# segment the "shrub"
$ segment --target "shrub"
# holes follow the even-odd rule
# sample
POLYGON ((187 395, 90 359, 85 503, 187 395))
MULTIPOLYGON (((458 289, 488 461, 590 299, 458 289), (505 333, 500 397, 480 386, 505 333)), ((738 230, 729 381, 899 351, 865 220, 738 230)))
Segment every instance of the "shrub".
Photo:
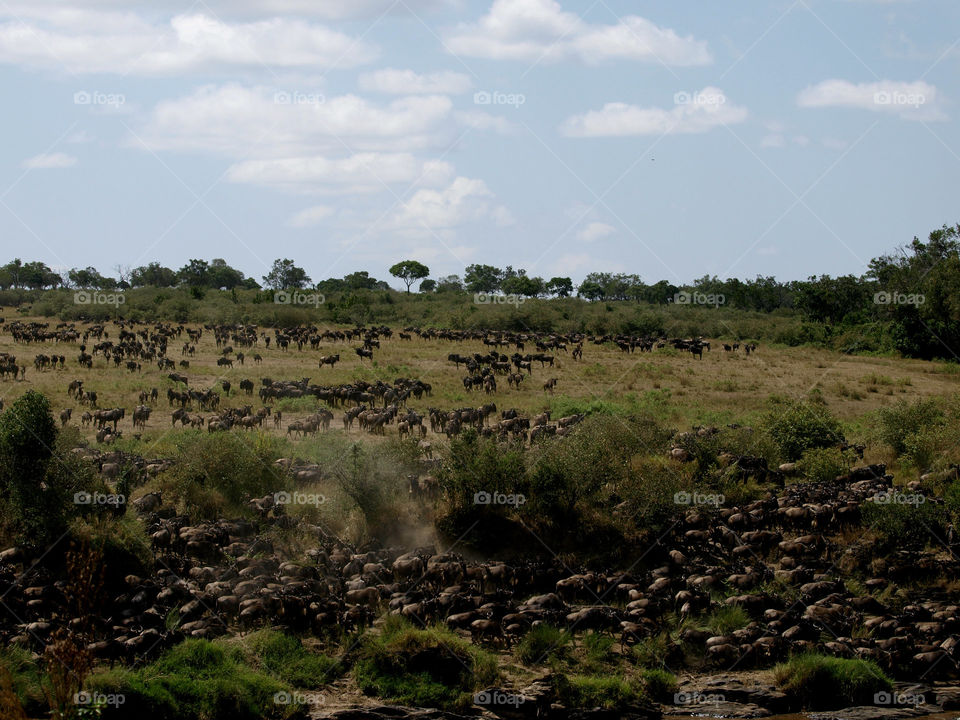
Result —
POLYGON ((731 606, 721 606, 714 610, 707 619, 707 625, 716 635, 725 635, 731 632, 742 628, 749 624, 750 620, 749 616, 745 610, 741 607, 735 605, 731 606))
POLYGON ((268 492, 283 489, 285 482, 282 472, 273 463, 277 456, 272 444, 276 441, 258 433, 253 443, 247 434, 235 433, 185 433, 177 437, 175 451, 175 462, 171 471, 173 490, 185 505, 188 512, 210 520, 230 506, 237 509, 249 497, 261 496, 268 492))
MULTIPOLYGON (((864 525, 873 528, 877 534, 882 549, 920 549, 931 543, 938 543, 938 538, 943 538, 947 519, 947 511, 945 507, 934 503, 928 499, 920 503, 898 502, 901 493, 891 493, 889 502, 867 502, 861 506, 864 525)), ((907 498, 915 498, 911 493, 907 498)))
POLYGON ((390 702, 415 706, 463 709, 472 703, 472 692, 495 683, 499 677, 496 657, 464 640, 445 627, 435 626, 424 629, 414 629, 406 620, 390 617, 379 636, 365 635, 354 668, 354 677, 362 691, 390 702))
POLYGON ((275 694, 290 691, 287 685, 244 664, 240 650, 229 646, 228 642, 189 639, 170 649, 154 662, 139 670, 116 669, 94 674, 88 681, 86 689, 103 694, 122 694, 126 698, 124 704, 105 708, 102 717, 135 718, 143 720, 189 717, 201 720, 259 720, 263 718, 280 719, 289 717, 301 709, 298 705, 275 702, 275 694))
POLYGON ((657 701, 664 702, 670 701, 678 686, 677 677, 665 669, 648 669, 643 671, 642 676, 646 695, 657 701))
POLYGON ((519 642, 515 652, 519 661, 525 665, 534 665, 543 663, 550 659, 564 655, 571 640, 570 634, 549 624, 543 624, 531 628, 519 642))
POLYGON ((581 675, 561 676, 557 685, 558 697, 563 704, 571 708, 590 709, 598 707, 608 710, 621 710, 638 702, 644 698, 642 689, 622 677, 605 675, 601 676, 581 675))
POLYGON ((814 482, 822 482, 831 481, 848 471, 850 463, 839 448, 831 448, 811 449, 804 452, 798 464, 798 469, 807 480, 814 482))
POLYGON ((243 644, 248 653, 250 665, 255 665, 279 680, 297 688, 317 689, 323 686, 340 674, 343 666, 335 660, 325 655, 314 653, 305 648, 299 638, 276 631, 264 629, 253 633, 244 639, 243 644))
POLYGON ((68 511, 72 509, 68 495, 70 485, 61 473, 47 475, 57 442, 58 433, 48 399, 41 393, 30 390, 15 401, 0 417, 0 496, 7 498, 10 514, 20 533, 20 539, 29 544, 44 545, 61 534, 66 527, 68 511))
POLYGON ((818 404, 804 403, 784 403, 775 405, 764 420, 765 427, 780 449, 782 456, 789 461, 799 460, 805 451, 838 445, 844 441, 844 436, 838 421, 831 416, 827 408, 818 404))
POLYGON ((834 658, 810 653, 798 656, 774 667, 774 680, 781 690, 798 701, 807 709, 825 709, 870 704, 875 693, 890 690, 893 684, 873 661, 834 658))
POLYGON ((877 414, 878 426, 878 434, 880 441, 887 445, 899 456, 908 452, 911 439, 943 424, 946 419, 943 411, 936 399, 918 399, 912 402, 901 400, 892 406, 880 409, 877 414))

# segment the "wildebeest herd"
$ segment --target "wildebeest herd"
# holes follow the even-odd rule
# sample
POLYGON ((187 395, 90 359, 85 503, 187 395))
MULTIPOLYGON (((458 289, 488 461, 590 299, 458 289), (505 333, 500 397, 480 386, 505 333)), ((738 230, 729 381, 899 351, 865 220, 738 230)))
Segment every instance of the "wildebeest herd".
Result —
MULTIPOLYGON (((257 366, 264 360, 258 349, 318 353, 314 360, 304 360, 304 369, 313 363, 321 373, 340 362, 341 352, 329 353, 323 349, 329 344, 361 343, 354 350, 361 365, 380 351, 382 342, 393 342, 394 331, 385 326, 325 330, 312 326, 267 330, 251 325, 206 325, 201 327, 164 323, 63 323, 57 324, 17 321, 3 325, 16 344, 26 347, 50 342, 56 347, 77 346, 73 363, 67 354, 38 353, 34 358, 35 373, 81 371, 66 383, 67 397, 77 404, 60 412, 61 424, 72 422, 74 409, 82 428, 94 430, 98 442, 111 443, 122 436, 121 420, 128 418, 134 433, 165 426, 160 396, 166 397, 171 426, 205 427, 209 432, 248 429, 285 431, 290 438, 304 438, 334 426, 382 435, 392 426, 400 436, 427 434, 426 417, 431 431, 454 435, 463 427, 474 426, 484 434, 505 438, 532 440, 544 435, 563 434, 569 424, 533 423, 514 412, 491 424, 493 402, 462 408, 411 407, 432 396, 432 384, 424 379, 397 378, 393 382, 357 380, 336 385, 312 383, 310 377, 278 381, 269 377, 230 379, 223 375, 210 382, 208 376, 190 376, 190 358, 196 363, 201 356, 197 348, 205 336, 215 338, 215 374, 240 372, 249 353, 257 366), (130 405, 103 409, 96 404, 103 389, 93 389, 82 371, 96 368, 130 372, 139 380, 154 380, 131 392, 130 405), (290 417, 283 426, 283 411, 273 412, 277 400, 314 397, 318 408, 303 417, 290 417), (245 396, 258 395, 261 405, 226 406, 235 387, 245 396), (180 366, 171 355, 179 342, 180 366), (334 424, 334 411, 342 411, 341 422, 334 424)), ((448 352, 447 361, 467 372, 460 380, 464 392, 482 391, 487 397, 507 391, 520 392, 536 371, 556 368, 561 354, 575 362, 582 360, 585 344, 614 344, 626 353, 670 347, 700 357, 711 344, 700 338, 682 338, 489 331, 464 331, 408 327, 397 334, 397 341, 442 340, 458 346, 480 342, 487 352, 448 352), (500 348, 514 348, 512 354, 499 353, 500 348), (531 345, 537 352, 522 352, 531 345)), ((10 353, 0 354, 0 377, 24 380, 27 367, 10 353)), ((564 386, 559 377, 550 374, 539 383, 545 396, 564 386)), ((756 346, 745 345, 747 354, 756 346)))

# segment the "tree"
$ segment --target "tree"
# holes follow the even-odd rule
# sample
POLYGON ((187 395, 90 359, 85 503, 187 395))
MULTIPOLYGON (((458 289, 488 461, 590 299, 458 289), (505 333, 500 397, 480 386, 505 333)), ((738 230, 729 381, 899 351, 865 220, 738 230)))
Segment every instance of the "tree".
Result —
POLYGON ((464 282, 468 291, 475 293, 490 293, 495 292, 500 289, 501 283, 504 277, 504 271, 489 265, 472 264, 465 269, 464 282))
POLYGON ((405 284, 409 295, 412 283, 427 277, 429 274, 429 268, 418 261, 412 260, 406 260, 397 263, 388 269, 391 275, 402 279, 405 284))
POLYGON ((161 266, 159 262, 151 262, 150 264, 136 268, 130 273, 129 281, 131 286, 136 287, 142 287, 146 286, 157 287, 174 287, 177 283, 177 273, 169 268, 161 266))
POLYGON ((222 259, 216 258, 211 261, 209 268, 209 276, 210 286, 216 288, 231 290, 236 287, 242 285, 244 278, 244 274, 240 271, 231 267, 222 259))
POLYGON ((33 542, 45 543, 61 529, 64 512, 64 499, 58 489, 44 482, 51 460, 58 433, 48 399, 40 393, 31 389, 15 401, 7 411, 0 415, 0 495, 7 498, 23 537, 33 542))
POLYGON ((22 276, 23 262, 18 258, 16 258, 9 262, 1 268, 6 272, 8 284, 13 288, 18 289, 22 287, 22 276))
POLYGON ((117 281, 112 278, 107 278, 103 276, 93 267, 88 267, 83 269, 73 268, 67 274, 68 280, 73 287, 88 289, 93 288, 103 290, 109 290, 117 287, 117 281))
POLYGON ((192 259, 178 271, 177 276, 180 283, 192 288, 201 288, 208 287, 210 278, 209 265, 206 261, 198 259, 192 259))
POLYGON ((263 279, 266 286, 275 290, 298 289, 306 287, 312 282, 303 269, 295 265, 291 259, 276 259, 273 264, 271 270, 263 279))
POLYGON ((419 288, 421 293, 430 293, 434 292, 437 288, 437 281, 428 278, 422 281, 419 288))
POLYGON ((569 297, 573 291, 573 284, 571 278, 567 277, 554 277, 549 280, 546 287, 548 292, 559 297, 569 297))
POLYGON ((352 290, 363 289, 383 289, 386 283, 370 277, 368 271, 358 271, 344 276, 343 281, 345 287, 352 290))
POLYGON ((448 275, 438 279, 436 287, 436 292, 461 292, 465 290, 464 285, 461 279, 458 275, 448 275))
POLYGON ((34 261, 22 265, 21 275, 22 283, 30 289, 37 290, 49 287, 54 287, 59 286, 62 280, 59 275, 51 270, 46 264, 39 261, 34 261))

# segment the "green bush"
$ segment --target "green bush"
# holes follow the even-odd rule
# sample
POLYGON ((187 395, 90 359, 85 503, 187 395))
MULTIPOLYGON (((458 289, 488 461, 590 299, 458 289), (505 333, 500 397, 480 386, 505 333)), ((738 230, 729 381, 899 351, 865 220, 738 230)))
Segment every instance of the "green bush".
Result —
POLYGON ((943 506, 935 503, 921 495, 894 491, 880 498, 888 502, 866 502, 861 507, 864 526, 874 528, 882 548, 890 550, 897 549, 921 549, 929 544, 939 544, 938 539, 943 538, 948 517, 947 509, 943 506), (925 498, 922 502, 918 498, 925 498))
POLYGON ((237 511, 249 497, 256 497, 285 488, 287 481, 283 473, 273 462, 279 455, 276 450, 277 440, 258 433, 252 443, 247 433, 209 433, 191 432, 177 436, 174 454, 174 465, 170 472, 170 479, 175 496, 179 498, 189 513, 205 519, 213 519, 228 509, 237 511))
POLYGON ((6 513, 19 531, 18 541, 34 545, 46 545, 65 531, 69 516, 74 510, 70 493, 72 486, 71 477, 61 471, 57 463, 51 463, 57 447, 58 430, 52 414, 49 400, 41 393, 29 389, 0 415, 0 496, 7 504, 6 513), (55 471, 48 473, 52 464, 55 471))
POLYGON ((276 631, 263 629, 246 636, 243 641, 243 645, 247 652, 249 664, 256 666, 282 682, 296 688, 317 689, 327 684, 342 672, 344 666, 336 660, 325 655, 314 653, 305 648, 299 638, 276 631))
POLYGON ((921 399, 910 402, 900 400, 892 406, 880 409, 877 414, 879 440, 890 447, 898 456, 906 454, 912 443, 915 447, 917 441, 913 439, 945 423, 946 418, 939 402, 934 398, 921 399))
POLYGON ((779 447, 783 458, 790 461, 798 461, 806 450, 824 448, 841 444, 845 439, 839 422, 831 416, 827 408, 814 403, 775 402, 773 407, 764 420, 764 424, 770 435, 779 447))
POLYGON ((547 624, 542 624, 530 629, 519 642, 515 651, 517 659, 525 665, 536 665, 544 663, 551 659, 561 657, 566 654, 572 638, 566 631, 547 624))
POLYGON ((424 629, 416 629, 403 619, 390 617, 379 636, 369 634, 365 636, 353 669, 355 680, 363 692, 393 703, 424 707, 463 709, 472 704, 472 693, 495 683, 499 678, 496 657, 464 640, 445 627, 435 626, 424 629))
POLYGON ((678 684, 676 676, 664 669, 648 669, 643 671, 642 676, 646 695, 652 699, 661 702, 667 702, 671 701, 672 697, 677 690, 678 684))
POLYGON ((777 665, 774 669, 774 680, 782 691, 802 704, 805 709, 824 709, 871 704, 875 693, 890 690, 893 684, 873 661, 828 657, 810 653, 791 658, 788 662, 777 665))
POLYGON ((105 707, 103 714, 105 718, 135 718, 147 720, 187 717, 202 720, 260 720, 264 718, 281 720, 301 711, 301 707, 295 704, 274 702, 277 693, 289 693, 289 686, 244 664, 241 650, 229 646, 228 641, 213 641, 189 639, 170 649, 154 662, 138 670, 117 669, 99 672, 89 677, 86 690, 104 694, 122 694, 125 699, 123 705, 105 707))
POLYGON ((830 448, 811 449, 804 452, 798 464, 798 469, 805 478, 812 482, 822 482, 833 481, 837 476, 845 474, 849 470, 850 462, 838 446, 830 448))
POLYGON ((570 708, 589 709, 598 707, 608 710, 622 710, 644 699, 643 690, 635 684, 621 677, 606 675, 601 676, 581 675, 562 676, 556 686, 560 702, 570 708))

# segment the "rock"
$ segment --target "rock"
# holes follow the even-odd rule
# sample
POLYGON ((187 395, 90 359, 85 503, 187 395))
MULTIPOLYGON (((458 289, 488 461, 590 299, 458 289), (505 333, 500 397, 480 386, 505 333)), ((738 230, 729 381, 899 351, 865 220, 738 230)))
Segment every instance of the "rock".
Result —
MULTIPOLYGON (((735 674, 723 674, 696 679, 682 683, 678 687, 677 697, 685 694, 689 697, 713 697, 734 705, 753 706, 763 713, 759 715, 740 715, 738 711, 723 715, 729 717, 762 717, 774 712, 783 713, 792 710, 791 703, 787 695, 780 691, 771 683, 765 683, 747 678, 747 680, 735 674)), ((691 707, 696 710, 696 703, 691 707)))

